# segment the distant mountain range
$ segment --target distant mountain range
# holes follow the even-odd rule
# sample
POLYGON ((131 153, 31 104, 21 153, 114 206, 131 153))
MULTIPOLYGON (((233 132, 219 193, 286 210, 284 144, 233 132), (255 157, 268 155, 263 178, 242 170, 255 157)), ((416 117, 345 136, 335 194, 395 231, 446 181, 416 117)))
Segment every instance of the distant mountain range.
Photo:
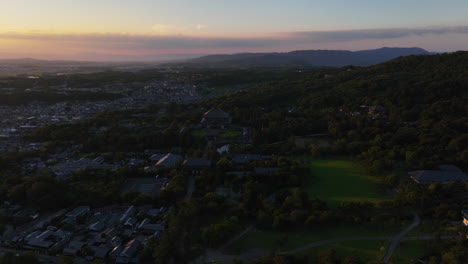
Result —
POLYGON ((378 49, 357 51, 341 50, 301 50, 284 53, 250 53, 207 55, 185 54, 166 54, 147 56, 143 56, 136 58, 116 55, 115 60, 111 61, 97 61, 98 56, 92 56, 94 59, 90 61, 52 60, 42 60, 30 58, 12 59, 0 59, 0 65, 18 65, 25 66, 64 65, 87 66, 102 66, 126 64, 146 64, 155 66, 159 65, 171 67, 217 68, 253 68, 258 67, 275 68, 298 67, 339 67, 348 65, 361 66, 368 66, 384 62, 401 56, 416 55, 425 55, 434 54, 423 49, 415 47, 411 48, 393 48, 386 47, 378 49))
POLYGON ((368 66, 384 62, 401 56, 416 55, 427 55, 434 54, 423 49, 415 47, 409 48, 393 48, 385 47, 379 49, 358 51, 338 50, 307 50, 295 51, 284 53, 246 53, 227 55, 210 55, 175 63, 170 63, 164 64, 165 66, 178 67, 218 68, 241 68, 264 67, 325 67, 339 67, 348 65, 361 66, 368 66))

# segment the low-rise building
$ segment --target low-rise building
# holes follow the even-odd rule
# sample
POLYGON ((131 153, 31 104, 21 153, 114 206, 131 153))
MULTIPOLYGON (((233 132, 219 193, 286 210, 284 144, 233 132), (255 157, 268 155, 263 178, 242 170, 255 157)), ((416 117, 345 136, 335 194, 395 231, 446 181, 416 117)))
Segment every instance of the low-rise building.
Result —
POLYGON ((220 109, 216 107, 215 107, 204 113, 203 117, 201 121, 201 124, 209 128, 225 128, 230 125, 232 120, 229 114, 220 109))
POLYGON ((90 212, 90 207, 88 206, 80 206, 67 213, 66 216, 67 217, 75 219, 90 212))
POLYGON ((423 170, 410 172, 408 173, 411 179, 415 181, 416 183, 421 184, 441 183, 444 184, 451 183, 459 181, 464 182, 468 182, 468 176, 462 171, 457 167, 453 165, 440 165, 439 168, 441 170, 423 170))
POLYGON ((211 165, 211 161, 207 159, 199 158, 188 158, 190 159, 186 159, 183 163, 183 168, 187 171, 189 171, 192 175, 196 175, 200 174, 202 170, 210 167, 211 165))

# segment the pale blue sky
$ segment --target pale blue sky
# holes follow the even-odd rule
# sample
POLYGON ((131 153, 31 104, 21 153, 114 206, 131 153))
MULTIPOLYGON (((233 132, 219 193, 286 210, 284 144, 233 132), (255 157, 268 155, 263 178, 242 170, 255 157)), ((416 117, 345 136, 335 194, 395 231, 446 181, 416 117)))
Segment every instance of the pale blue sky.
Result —
POLYGON ((456 0, 330 0, 323 1, 309 0, 162 0, 5 0, 0 0, 0 30, 35 30, 66 29, 73 27, 90 31, 109 31, 113 32, 130 31, 146 32, 151 30, 152 25, 157 24, 187 27, 200 24, 206 26, 206 31, 227 34, 263 33, 283 31, 334 30, 372 28, 468 25, 468 1, 456 0))

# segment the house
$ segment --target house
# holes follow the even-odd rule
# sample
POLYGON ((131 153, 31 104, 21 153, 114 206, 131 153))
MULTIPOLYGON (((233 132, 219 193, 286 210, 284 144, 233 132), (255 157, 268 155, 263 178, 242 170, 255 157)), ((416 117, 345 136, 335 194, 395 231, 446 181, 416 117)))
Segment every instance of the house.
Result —
POLYGON ((85 158, 75 161, 65 162, 52 166, 51 169, 59 179, 67 179, 62 176, 65 176, 75 171, 86 169, 87 169, 92 161, 93 160, 85 158))
POLYGON ((117 247, 121 245, 122 243, 122 239, 118 236, 114 236, 109 242, 112 246, 117 247))
POLYGON ((118 245, 120 246, 115 246, 111 251, 109 254, 109 257, 113 259, 114 259, 118 258, 121 252, 123 251, 124 247, 123 245, 118 245))
POLYGON ((231 124, 231 118, 229 114, 220 109, 215 107, 204 113, 201 123, 204 126, 210 128, 225 128, 231 124))
POLYGON ((206 159, 198 158, 189 158, 183 162, 183 168, 188 171, 193 175, 198 175, 203 169, 208 168, 211 166, 211 161, 206 159))
POLYGON ((133 217, 131 217, 125 222, 124 226, 131 227, 133 227, 137 222, 138 221, 137 218, 133 217))
POLYGON ((125 212, 120 219, 121 224, 122 223, 124 223, 128 220, 127 219, 131 217, 135 214, 136 210, 135 205, 134 207, 133 205, 129 207, 125 212))
POLYGON ((96 222, 90 225, 88 228, 90 231, 94 231, 98 232, 102 231, 106 227, 104 222, 103 221, 99 221, 97 222, 96 222))
POLYGON ((144 225, 140 225, 139 228, 142 231, 146 233, 152 234, 158 231, 161 232, 163 232, 165 230, 165 226, 161 224, 150 224, 148 223, 144 225))
POLYGON ((140 248, 141 242, 139 241, 134 239, 127 243, 125 247, 120 254, 120 257, 129 258, 133 258, 131 257, 135 256, 138 251, 139 246, 140 248))
POLYGON ((182 156, 175 154, 169 153, 162 158, 156 163, 156 167, 165 168, 171 168, 176 166, 178 162, 180 162, 183 158, 182 156))
POLYGON ((453 165, 440 165, 438 170, 424 170, 409 172, 408 174, 412 180, 419 184, 423 184, 440 183, 444 184, 451 183, 459 181, 464 182, 468 182, 468 176, 464 173, 457 167, 453 165))
POLYGON ((461 212, 463 219, 463 224, 466 226, 468 226, 468 209, 464 209, 466 210, 462 210, 461 212))
POLYGON ((234 163, 239 164, 245 164, 249 163, 253 161, 264 160, 268 160, 274 158, 270 155, 250 154, 232 154, 227 156, 230 157, 234 163))
POLYGON ((383 106, 379 105, 374 105, 376 106, 370 106, 369 109, 369 114, 376 114, 383 113, 385 112, 385 108, 383 106))
POLYGON ((80 241, 74 240, 75 241, 71 241, 68 246, 63 249, 63 254, 68 255, 76 256, 80 253, 84 246, 86 246, 86 243, 80 241))
POLYGON ((145 213, 149 216, 154 217, 155 217, 159 215, 160 213, 160 212, 159 208, 152 208, 150 209, 145 213))
POLYGON ((102 247, 93 247, 91 248, 94 253, 94 257, 97 258, 101 259, 105 259, 108 255, 111 250, 112 249, 108 247, 104 247, 100 246, 102 247))
POLYGON ((166 154, 153 154, 149 159, 152 161, 157 163, 158 161, 162 159, 165 155, 166 154))
POLYGON ((80 206, 69 212, 65 215, 66 217, 70 218, 75 219, 81 216, 86 214, 90 211, 90 207, 88 206, 80 206))
POLYGON ((50 241, 34 238, 30 240, 29 240, 27 244, 26 248, 34 249, 38 249, 47 250, 52 247, 52 246, 54 243, 50 241))
POLYGON ((139 229, 143 226, 147 224, 150 224, 151 220, 150 222, 150 219, 146 218, 139 224, 138 229, 139 229))

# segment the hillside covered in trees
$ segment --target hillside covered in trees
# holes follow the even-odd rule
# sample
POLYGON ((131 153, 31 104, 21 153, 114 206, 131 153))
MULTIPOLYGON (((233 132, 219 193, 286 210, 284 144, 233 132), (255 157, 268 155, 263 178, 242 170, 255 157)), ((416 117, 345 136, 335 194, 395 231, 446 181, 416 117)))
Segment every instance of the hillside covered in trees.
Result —
POLYGON ((219 105, 235 114, 235 118, 257 128, 257 137, 260 142, 270 143, 284 139, 292 135, 298 136, 326 132, 334 139, 333 144, 328 151, 344 154, 359 154, 374 168, 379 169, 393 167, 398 161, 405 161, 410 167, 419 168, 445 163, 456 163, 464 167, 468 167, 468 135, 466 134, 468 122, 468 52, 458 52, 450 54, 402 57, 382 64, 364 68, 347 67, 336 70, 314 72, 303 78, 268 84, 213 100, 212 105, 219 105), (384 110, 378 115, 373 115, 368 112, 369 106, 382 106, 384 110), (286 111, 292 108, 296 111, 286 111))

